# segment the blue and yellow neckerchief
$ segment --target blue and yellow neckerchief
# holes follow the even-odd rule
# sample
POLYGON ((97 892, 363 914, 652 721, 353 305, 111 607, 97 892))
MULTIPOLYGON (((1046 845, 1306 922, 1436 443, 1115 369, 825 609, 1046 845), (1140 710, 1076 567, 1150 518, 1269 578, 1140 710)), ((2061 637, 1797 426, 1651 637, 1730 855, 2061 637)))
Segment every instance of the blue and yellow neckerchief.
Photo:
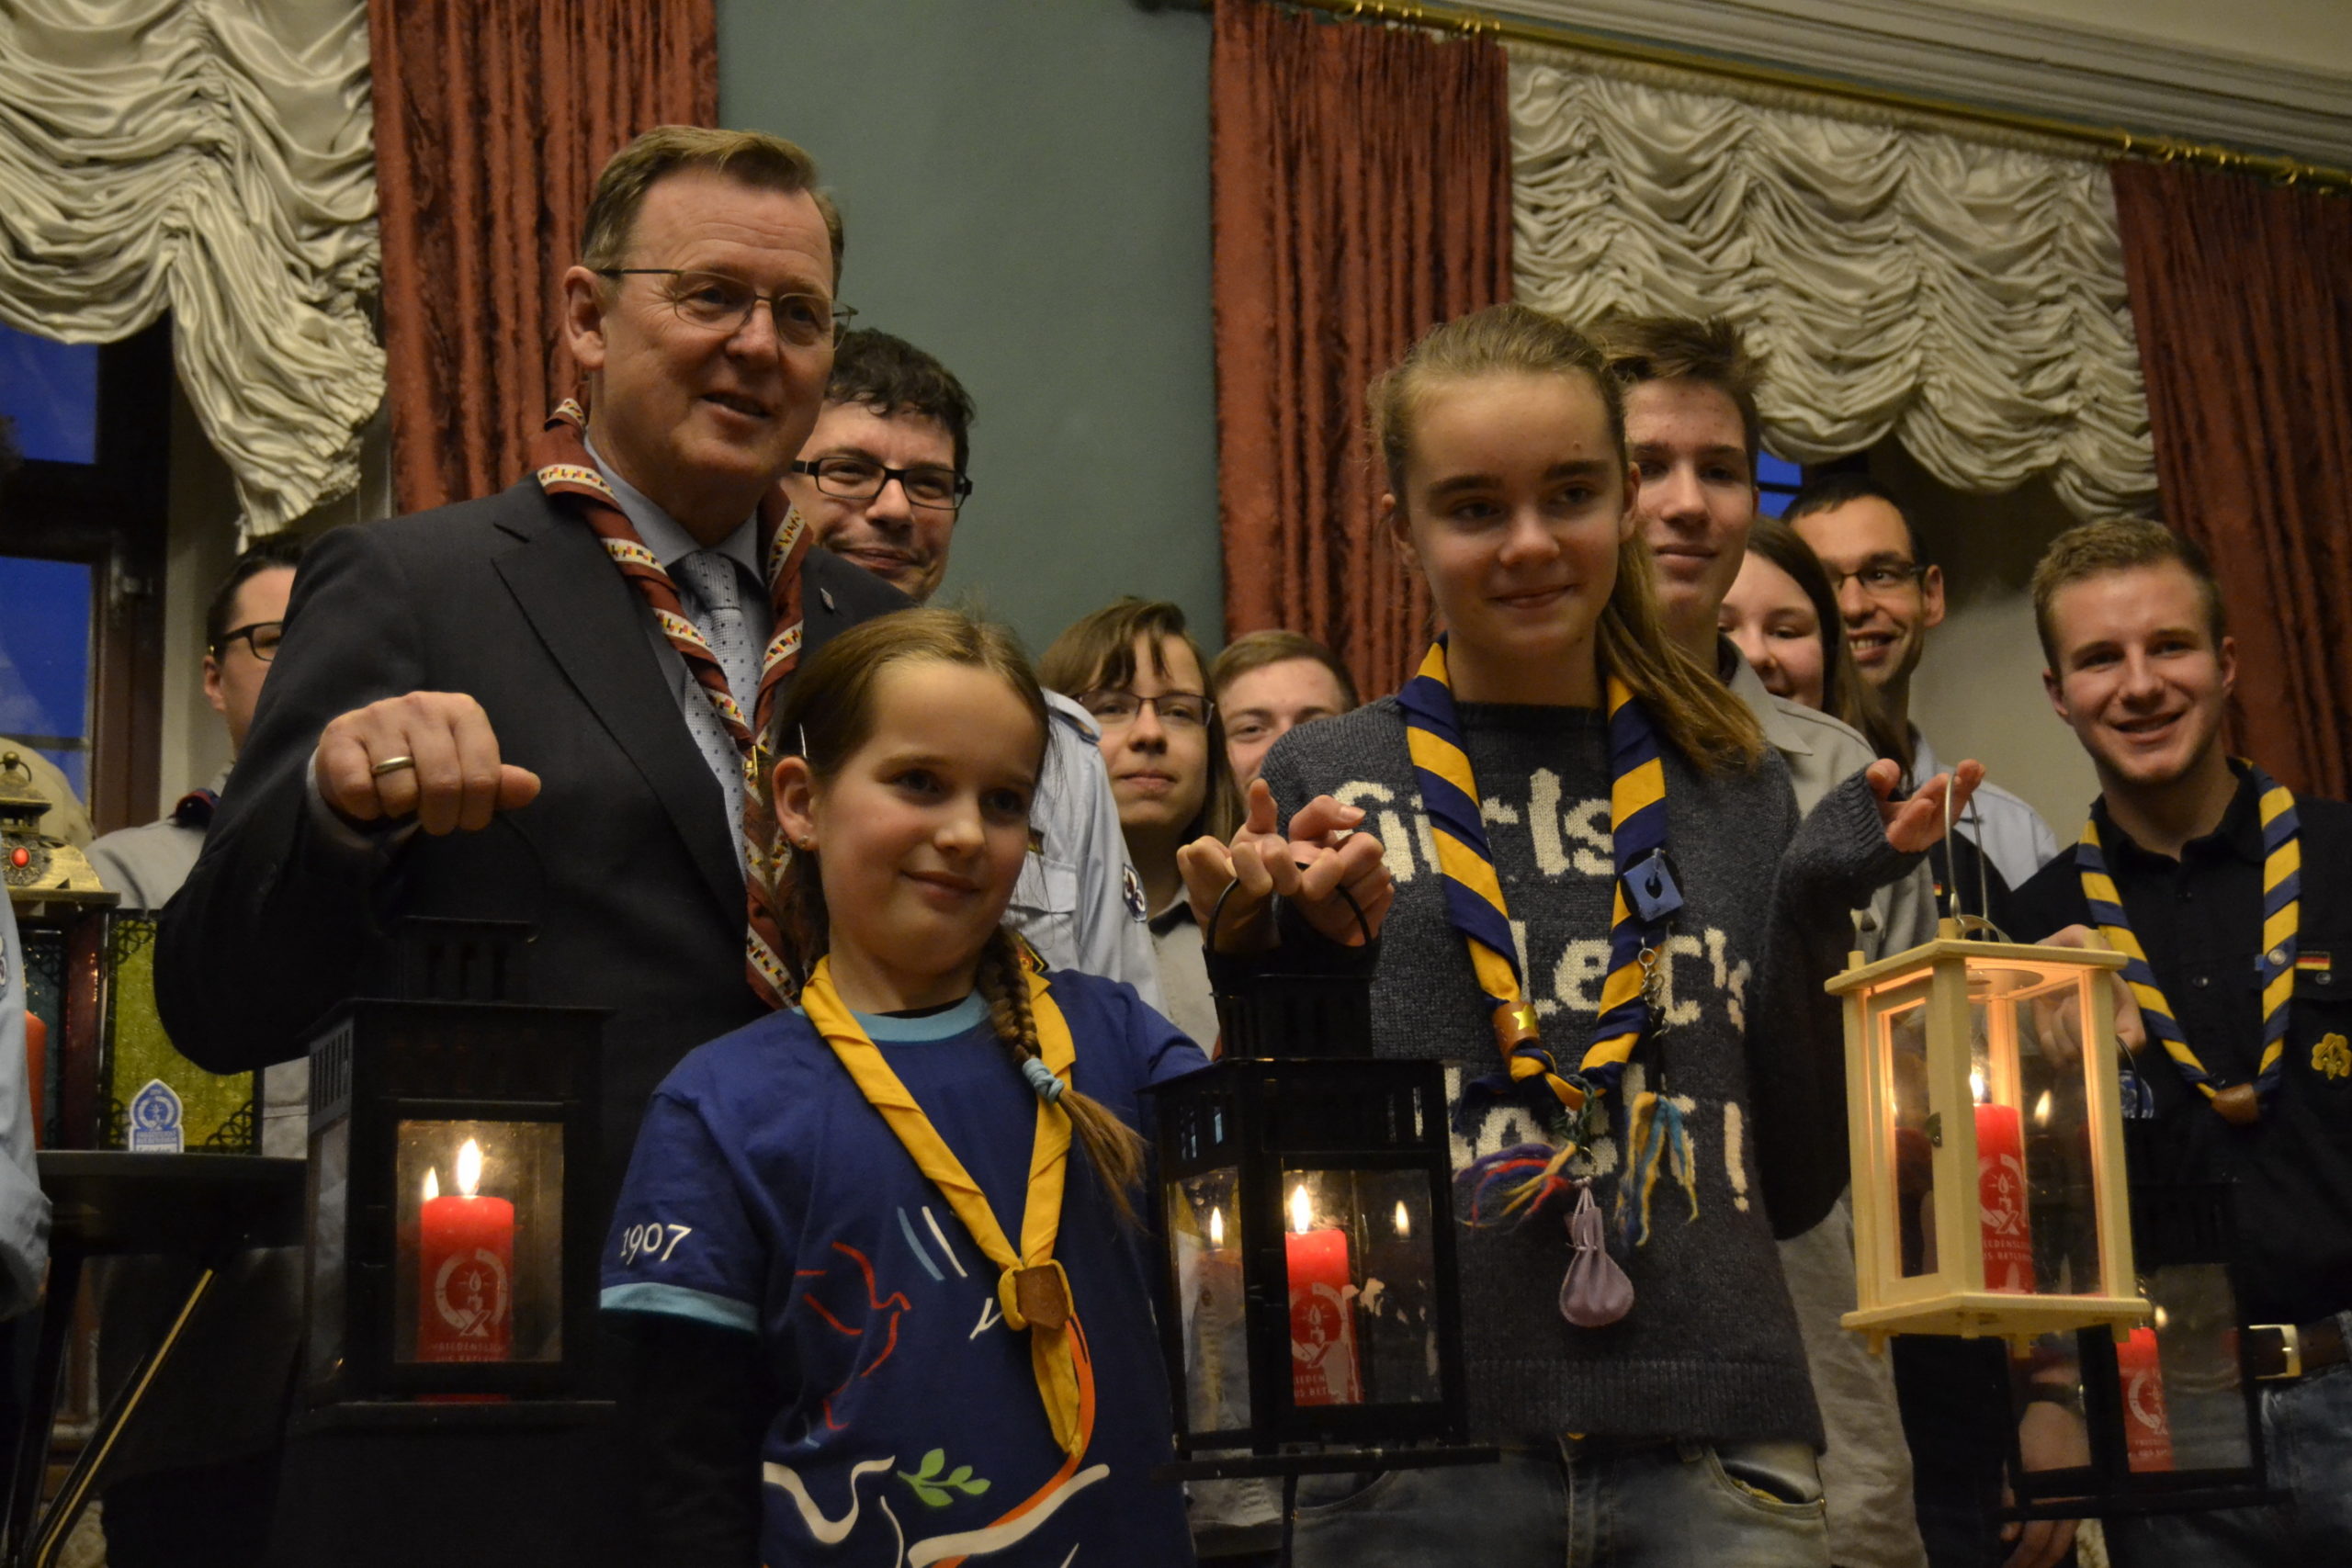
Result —
POLYGON ((1598 1100, 1619 1083, 1627 1062, 1652 1023, 1652 976, 1670 918, 1682 903, 1664 852, 1667 825, 1665 779, 1657 736, 1644 706, 1613 675, 1605 682, 1611 775, 1611 813, 1615 871, 1610 965, 1594 1035, 1575 1072, 1564 1074, 1540 1036, 1535 1012, 1526 997, 1505 903, 1482 822, 1477 785, 1463 745, 1448 674, 1445 638, 1441 636, 1397 698, 1408 726, 1408 748, 1443 880, 1450 922, 1463 936, 1489 1010, 1507 1073, 1469 1086, 1478 1098, 1529 1098, 1566 1126, 1561 1146, 1531 1162, 1528 1149, 1504 1151, 1512 1174, 1539 1164, 1542 1169, 1518 1187, 1506 1211, 1539 1203, 1558 1190, 1557 1175, 1599 1112, 1598 1100))
MULTIPOLYGON (((2249 761, 2243 766, 2256 794, 2264 843, 2262 947, 2259 960, 2263 984, 2264 1035, 2254 1083, 2221 1089, 2203 1066, 2175 1015, 2132 928, 2103 854, 2096 817, 2086 823, 2075 855, 2082 887, 2092 918, 2109 944, 2127 957, 2123 977, 2136 998, 2148 1032, 2163 1044, 2183 1079, 2201 1092, 2223 1117, 2238 1126, 2255 1123, 2280 1082, 2299 943, 2301 862, 2298 811, 2292 794, 2249 761)), ((2127 1110, 2148 1111, 2127 1094, 2127 1110)))

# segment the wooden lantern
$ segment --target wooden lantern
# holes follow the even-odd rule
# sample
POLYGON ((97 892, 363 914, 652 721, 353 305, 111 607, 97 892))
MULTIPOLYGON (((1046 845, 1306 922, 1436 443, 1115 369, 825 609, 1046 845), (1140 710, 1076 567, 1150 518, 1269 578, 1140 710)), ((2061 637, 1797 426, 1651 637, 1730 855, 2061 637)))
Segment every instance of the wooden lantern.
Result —
POLYGON ((2124 1332, 2151 1315, 2135 1275, 2109 975, 2126 962, 2113 951, 1963 940, 1959 921, 1945 919, 1936 941, 1871 964, 1856 958, 1826 988, 1844 997, 1858 1306, 1842 1320, 1880 1347, 1894 1333, 2003 1337, 2021 1345, 2038 1336, 2103 1325, 2124 1332))

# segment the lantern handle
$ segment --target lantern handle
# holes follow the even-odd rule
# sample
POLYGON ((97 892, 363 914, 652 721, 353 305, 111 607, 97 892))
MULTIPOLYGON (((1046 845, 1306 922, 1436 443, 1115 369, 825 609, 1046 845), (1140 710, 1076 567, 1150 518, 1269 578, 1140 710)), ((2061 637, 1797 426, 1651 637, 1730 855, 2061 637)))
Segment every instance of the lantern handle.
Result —
MULTIPOLYGON (((1942 799, 1943 840, 1950 874, 1944 892, 1946 918, 1965 921, 1970 918, 1960 905, 1960 869, 1954 835, 1955 822, 1953 814, 1951 784, 1949 781, 1942 799)), ((1974 919, 1989 930, 1998 932, 1998 928, 1991 923, 1987 863, 1988 857, 1982 844, 1978 842, 1976 849, 1979 908, 1974 919)), ((1972 798, 1970 810, 1974 813, 1974 803, 1972 798)), ((1979 814, 1975 818, 1981 826, 1982 819, 1979 814)))
MULTIPOLYGON (((525 832, 507 811, 495 813, 478 839, 503 828, 521 847, 532 874, 532 885, 522 920, 509 920, 469 915, 437 915, 425 918, 470 921, 484 924, 509 924, 520 927, 522 943, 526 949, 537 942, 539 918, 545 906, 549 881, 546 858, 530 835, 525 832)), ((387 908, 388 900, 380 895, 364 900, 365 916, 372 936, 379 942, 397 942, 398 930, 418 915, 416 910, 387 908)))
MULTIPOLYGON (((1219 893, 1203 938, 1205 950, 1216 952, 1216 938, 1223 911, 1228 899, 1240 884, 1238 875, 1219 893)), ((1361 905, 1341 883, 1334 888, 1355 916, 1367 947, 1374 942, 1374 936, 1361 905)), ((1280 895, 1273 895, 1272 902, 1280 902, 1280 895)), ((1296 863, 1301 870, 1306 869, 1305 863, 1296 863)))

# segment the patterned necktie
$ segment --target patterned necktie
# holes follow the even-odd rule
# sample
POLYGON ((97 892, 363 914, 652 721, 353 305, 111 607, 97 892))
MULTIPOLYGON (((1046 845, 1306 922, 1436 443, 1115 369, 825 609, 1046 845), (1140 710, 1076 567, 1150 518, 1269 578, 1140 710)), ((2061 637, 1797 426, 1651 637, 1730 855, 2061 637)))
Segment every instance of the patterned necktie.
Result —
MULTIPOLYGON (((695 550, 673 563, 670 570, 677 585, 700 601, 700 614, 682 596, 682 602, 721 667, 730 692, 739 700, 756 693, 755 653, 742 607, 739 570, 733 559, 718 550, 695 550)), ((744 784, 742 761, 723 722, 717 722, 715 710, 694 716, 705 721, 689 726, 728 798, 730 820, 741 812, 744 784)))
MULTIPOLYGON (((729 673, 704 633, 685 613, 675 584, 639 536, 585 447, 585 411, 569 399, 554 412, 530 447, 529 458, 544 493, 574 512, 602 541, 608 555, 648 603, 662 631, 686 663, 733 747, 741 783, 728 794, 730 811, 740 803, 747 902, 747 978, 755 993, 772 1009, 785 1005, 794 987, 780 955, 782 942, 774 907, 773 871, 778 857, 777 831, 763 779, 765 750, 761 741, 782 686, 797 667, 802 637, 801 566, 810 546, 810 534, 777 486, 760 503, 761 558, 769 590, 774 628, 762 656, 752 711, 748 718, 730 686, 729 673)), ((748 643, 729 570, 729 595, 736 612, 735 637, 748 643)), ((750 685, 750 665, 745 657, 741 679, 750 685)))

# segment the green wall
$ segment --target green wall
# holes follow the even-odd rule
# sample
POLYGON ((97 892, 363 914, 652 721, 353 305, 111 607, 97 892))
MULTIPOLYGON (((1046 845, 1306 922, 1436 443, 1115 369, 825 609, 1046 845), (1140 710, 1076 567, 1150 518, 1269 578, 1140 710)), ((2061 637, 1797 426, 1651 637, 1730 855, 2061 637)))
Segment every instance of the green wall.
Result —
POLYGON ((1130 0, 718 0, 721 122, 786 135, 809 149, 843 209, 847 238, 842 294, 870 324, 935 353, 967 384, 980 412, 973 432, 974 495, 959 519, 944 595, 1012 623, 1036 651, 1068 623, 1125 592, 1176 600, 1212 649, 1222 634, 1210 304, 1207 17, 1193 11, 1145 12, 1130 0))

